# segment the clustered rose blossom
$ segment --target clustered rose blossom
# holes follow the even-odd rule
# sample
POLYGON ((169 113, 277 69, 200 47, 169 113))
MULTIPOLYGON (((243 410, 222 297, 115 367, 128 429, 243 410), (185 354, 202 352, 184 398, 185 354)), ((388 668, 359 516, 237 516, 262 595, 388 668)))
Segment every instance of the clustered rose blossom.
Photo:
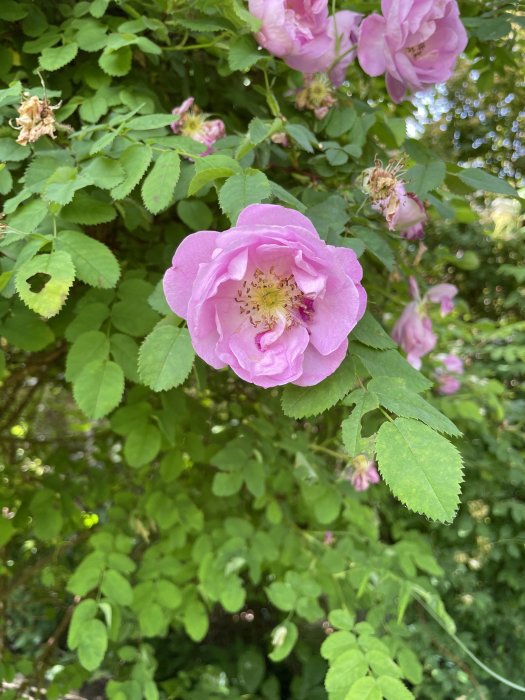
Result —
POLYGON ((355 490, 359 492, 367 490, 371 484, 379 483, 380 477, 376 467, 376 463, 370 460, 364 455, 359 455, 352 460, 353 470, 350 477, 350 480, 355 490))
POLYGON ((172 114, 178 116, 178 119, 171 124, 171 128, 174 133, 187 136, 200 143, 204 144, 208 148, 200 155, 206 155, 211 153, 213 144, 225 135, 225 125, 221 119, 208 119, 206 114, 202 113, 197 106, 194 106, 194 98, 190 96, 180 105, 172 110, 172 114))
POLYGON ((18 109, 19 116, 15 119, 16 127, 19 131, 17 142, 21 145, 26 145, 35 142, 41 137, 45 135, 49 136, 54 139, 56 138, 56 123, 54 111, 60 107, 61 103, 51 106, 45 97, 41 100, 36 96, 30 96, 23 99, 18 109))
POLYGON ((461 382, 459 378, 464 372, 464 367, 463 360, 455 355, 438 354, 435 358, 441 363, 442 367, 438 367, 435 371, 435 377, 438 383, 438 392, 444 395, 450 395, 455 393, 461 388, 461 382))
POLYGON ((343 81, 347 67, 355 59, 358 29, 362 17, 359 13, 343 10, 329 17, 328 8, 328 0, 249 0, 249 11, 261 21, 261 29, 255 34, 257 42, 272 54, 283 59, 289 66, 303 73, 328 72, 333 83, 339 86, 343 81))
POLYGON ((406 191, 405 186, 398 176, 402 166, 401 162, 392 161, 384 167, 381 161, 377 160, 374 167, 364 171, 362 178, 363 191, 367 193, 370 198, 372 208, 381 213, 385 218, 389 230, 400 231, 402 236, 410 240, 420 239, 424 237, 424 223, 427 219, 426 211, 422 202, 414 193, 406 191))
POLYGON ((176 250, 171 267, 164 276, 165 297, 173 311, 186 320, 195 352, 216 370, 229 365, 242 379, 263 387, 272 387, 289 383, 305 386, 315 385, 334 372, 344 359, 348 344, 347 336, 363 315, 366 305, 366 293, 361 284, 362 269, 354 252, 347 248, 334 247, 323 242, 309 219, 295 211, 278 205, 253 204, 242 211, 235 226, 225 232, 201 231, 186 237, 176 250))
POLYGON ((445 317, 453 308, 454 304, 453 300, 458 291, 454 285, 448 284, 441 284, 431 287, 421 299, 416 279, 410 276, 409 281, 410 290, 413 300, 405 308, 392 331, 392 337, 404 351, 407 355, 407 360, 415 369, 420 369, 422 363, 421 358, 433 350, 437 342, 437 338, 432 329, 432 322, 427 313, 428 303, 438 303, 441 307, 441 315, 445 317))
POLYGON ((457 58, 465 49, 468 39, 465 29, 460 20, 457 0, 381 0, 382 15, 374 13, 365 18, 360 25, 358 41, 358 59, 363 70, 370 76, 378 76, 386 73, 387 89, 394 102, 399 103, 405 98, 407 91, 413 92, 447 80, 451 77, 457 58))

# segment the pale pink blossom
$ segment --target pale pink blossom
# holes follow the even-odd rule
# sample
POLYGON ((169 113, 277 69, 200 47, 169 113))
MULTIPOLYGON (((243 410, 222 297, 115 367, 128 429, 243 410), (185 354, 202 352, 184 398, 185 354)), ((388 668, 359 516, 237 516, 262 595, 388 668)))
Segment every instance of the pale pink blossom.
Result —
POLYGON ((426 292, 425 296, 429 301, 440 305, 441 316, 445 316, 453 310, 454 306, 454 298, 459 291, 455 285, 442 283, 444 284, 439 284, 432 287, 426 292))
POLYGON ((328 0, 249 0, 249 11, 261 21, 261 28, 255 35, 257 42, 273 55, 281 58, 291 67, 303 73, 329 72, 330 78, 335 85, 340 85, 343 81, 347 67, 355 59, 358 31, 362 15, 348 11, 340 11, 331 16, 328 15, 328 0))
POLYGON ((376 484, 380 482, 380 477, 376 467, 376 463, 370 460, 364 455, 358 455, 352 462, 353 470, 350 477, 350 480, 355 490, 359 492, 367 490, 371 484, 376 484))
POLYGON ((322 241, 310 220, 296 211, 278 205, 254 204, 242 210, 235 226, 224 232, 202 231, 186 237, 176 251, 170 268, 164 278, 165 295, 172 310, 186 320, 195 351, 206 362, 217 369, 229 366, 243 379, 263 387, 271 387, 288 383, 306 386, 317 384, 339 367, 347 352, 348 335, 363 315, 366 305, 366 293, 361 285, 362 269, 354 252, 350 249, 331 246, 322 241))
POLYGON ((208 148, 200 155, 206 155, 212 152, 212 145, 219 139, 225 136, 225 126, 222 120, 218 119, 208 119, 206 114, 202 113, 198 107, 194 105, 194 97, 189 97, 180 105, 172 110, 172 114, 180 117, 170 125, 173 133, 187 136, 200 143, 204 144, 208 148))
POLYGON ((443 366, 436 368, 434 375, 438 384, 438 390, 440 394, 449 395, 456 393, 461 388, 461 381, 459 377, 463 374, 464 370, 463 360, 459 356, 448 354, 440 354, 435 357, 443 366))
POLYGON ((382 15, 373 12, 363 20, 360 26, 358 42, 358 59, 363 70, 370 76, 386 75, 387 88, 394 102, 399 103, 405 98, 407 91, 413 92, 448 80, 452 75, 457 58, 466 48, 468 38, 464 27, 460 20, 457 0, 381 0, 382 15))
POLYGON ((400 236, 405 239, 413 241, 422 240, 425 235, 425 228, 423 222, 413 225, 406 229, 400 232, 400 236))
POLYGON ((435 357, 442 364, 443 364, 448 371, 461 375, 464 373, 464 364, 462 359, 456 355, 448 354, 440 354, 435 357))

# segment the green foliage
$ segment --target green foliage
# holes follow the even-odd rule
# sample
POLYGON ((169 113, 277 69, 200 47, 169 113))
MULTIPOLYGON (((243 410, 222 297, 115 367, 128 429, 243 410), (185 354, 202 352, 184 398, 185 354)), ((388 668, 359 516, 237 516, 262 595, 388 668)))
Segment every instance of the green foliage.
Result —
MULTIPOLYGON (((0 223, 0 610, 0 682, 8 699, 14 677, 22 682, 21 695, 40 685, 49 699, 104 693, 109 700, 239 700, 388 700, 515 697, 500 677, 523 685, 521 650, 524 623, 521 568, 524 510, 524 349, 522 190, 518 104, 522 104, 523 22, 512 3, 460 2, 471 43, 453 81, 416 107, 387 100, 383 80, 368 77, 353 63, 325 118, 296 107, 301 75, 258 47, 253 35, 260 27, 242 0, 149 3, 96 1, 49 3, 0 2, 0 188, 4 216, 0 223), (186 323, 172 313, 163 295, 162 278, 181 239, 198 230, 225 231, 244 207, 259 202, 281 203, 308 216, 326 244, 352 248, 363 267, 368 309, 349 337, 349 351, 339 369, 317 386, 263 390, 196 360, 186 323), (377 159, 403 161, 403 179, 428 205, 425 248, 390 231, 361 189, 361 173, 377 159), (422 290, 445 281, 460 288, 455 311, 444 319, 428 307, 438 343, 417 372, 391 338, 392 326, 408 302, 408 275, 416 275, 422 290), (56 105, 57 135, 20 146, 12 128, 24 90, 56 105), (207 154, 202 143, 172 131, 173 109, 192 94, 203 115, 224 120, 227 134, 207 154), (439 394, 438 354, 451 352, 465 359, 461 390, 452 397, 439 394), (358 467, 376 461, 382 480, 362 493, 353 488, 358 467)), ((335 10, 380 11, 380 2, 335 2, 335 10)))

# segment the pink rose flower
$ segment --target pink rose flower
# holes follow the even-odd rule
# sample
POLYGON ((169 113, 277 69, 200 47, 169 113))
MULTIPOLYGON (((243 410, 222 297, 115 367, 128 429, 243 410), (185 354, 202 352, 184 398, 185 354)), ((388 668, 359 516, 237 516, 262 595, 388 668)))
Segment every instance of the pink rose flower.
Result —
POLYGON ((380 477, 374 461, 369 461, 364 455, 360 455, 352 461, 353 471, 350 477, 350 480, 355 490, 359 492, 367 490, 371 484, 379 483, 380 477))
POLYGON ((417 301, 412 301, 406 307, 392 330, 392 337, 399 346, 403 349, 407 356, 407 360, 415 369, 420 369, 422 364, 421 358, 433 350, 437 342, 437 336, 433 333, 431 319, 422 311, 421 304, 417 301))
POLYGON ((272 54, 283 59, 291 67, 305 73, 314 73, 323 69, 319 67, 319 60, 329 49, 331 40, 327 32, 328 12, 328 0, 249 0, 249 12, 263 22, 261 28, 255 36, 258 43, 272 54))
POLYGON ((212 145, 219 139, 225 135, 225 126, 222 120, 218 119, 208 120, 206 114, 202 113, 194 104, 194 98, 190 96, 179 106, 172 109, 172 113, 180 118, 171 124, 171 128, 174 133, 187 136, 200 143, 204 144, 208 148, 200 155, 207 155, 212 152, 212 145))
POLYGON ((399 103, 405 98, 407 90, 413 92, 447 80, 451 77, 457 58, 465 49, 468 39, 465 29, 460 20, 457 0, 381 0, 382 15, 374 13, 364 19, 360 27, 358 43, 358 58, 364 72, 371 76, 377 76, 386 73, 387 88, 394 102, 399 103))
POLYGON ((225 232, 203 231, 192 234, 182 241, 164 278, 164 289, 167 301, 174 312, 186 320, 196 353, 216 370, 229 365, 242 379, 263 387, 272 387, 289 383, 305 386, 317 384, 337 369, 346 355, 349 333, 363 315, 366 305, 366 293, 361 285, 362 269, 353 250, 324 244, 309 219, 296 211, 277 205, 253 204, 242 211, 235 226, 225 232))
POLYGON ((335 85, 340 85, 343 81, 347 67, 355 59, 356 51, 351 48, 357 44, 358 28, 363 15, 348 11, 341 11, 332 16, 328 16, 328 0, 249 0, 249 11, 262 22, 262 26, 255 36, 258 43, 272 54, 283 59, 291 67, 305 74, 327 72, 335 64, 329 75, 335 85))
POLYGON ((425 235, 425 228, 422 222, 412 226, 405 230, 400 232, 401 237, 407 240, 422 240, 425 235))
POLYGON ((455 355, 450 355, 440 354, 435 357, 443 366, 436 369, 434 374, 438 384, 438 393, 445 395, 451 395, 457 392, 461 386, 461 382, 458 375, 464 374, 464 365, 462 359, 455 355))
POLYGON ((452 311, 454 307, 454 302, 453 300, 459 291, 455 285, 443 283, 444 284, 439 284, 432 287, 425 293, 425 298, 431 302, 440 304, 440 308, 441 316, 445 316, 452 311))
POLYGON ((389 196, 372 204, 373 208, 381 213, 385 216, 389 230, 397 230, 404 231, 423 223, 428 218, 423 204, 419 198, 413 193, 407 193, 403 182, 398 182, 389 196))
POLYGON ((413 299, 405 308, 392 330, 392 337, 404 351, 407 355, 407 360, 415 369, 420 369, 422 363, 421 358, 433 350, 437 342, 437 338, 432 329, 432 322, 426 312, 427 303, 439 303, 441 307, 441 315, 443 316, 450 312, 454 306, 453 298, 459 290, 453 285, 444 283, 431 287, 421 299, 417 282, 412 275, 409 279, 410 292, 413 299))

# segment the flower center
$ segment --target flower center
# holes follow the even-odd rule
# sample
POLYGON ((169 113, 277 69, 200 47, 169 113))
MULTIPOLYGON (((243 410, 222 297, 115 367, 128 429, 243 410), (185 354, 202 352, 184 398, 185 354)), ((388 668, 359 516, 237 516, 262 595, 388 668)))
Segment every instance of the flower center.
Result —
POLYGON ((196 137, 194 136, 199 135, 205 122, 205 116, 201 114, 191 112, 183 117, 183 123, 181 131, 182 134, 191 138, 196 137))
POLYGON ((277 274, 273 266, 265 272, 258 268, 254 272, 252 278, 244 280, 234 299, 239 305, 241 315, 247 315, 251 324, 255 327, 264 330, 272 330, 280 318, 285 320, 286 329, 300 321, 308 321, 313 312, 313 300, 306 297, 296 284, 293 274, 277 274))
POLYGON ((406 48, 406 53, 407 53, 412 57, 416 59, 420 57, 423 53, 426 45, 424 41, 414 46, 406 48))

